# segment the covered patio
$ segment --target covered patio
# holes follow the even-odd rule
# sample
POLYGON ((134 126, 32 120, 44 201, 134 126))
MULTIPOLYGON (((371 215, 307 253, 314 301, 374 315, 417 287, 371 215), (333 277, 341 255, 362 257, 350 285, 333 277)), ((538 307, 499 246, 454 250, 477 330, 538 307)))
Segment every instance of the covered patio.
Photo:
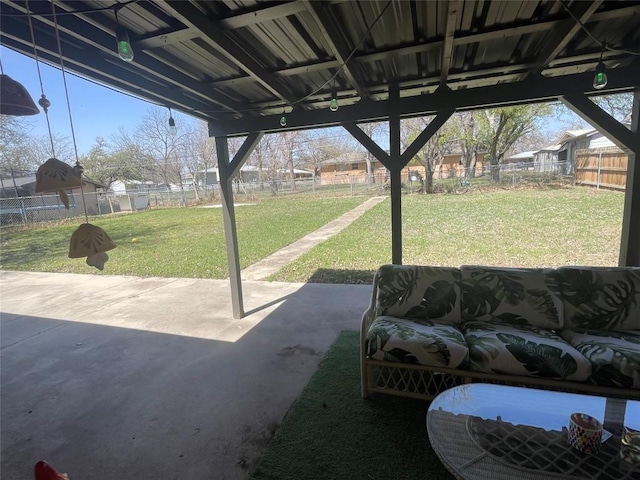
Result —
MULTIPOLYGON (((224 214, 230 281, 171 280, 96 277, 96 282, 65 275, 3 273, 3 395, 11 395, 13 410, 2 409, 3 420, 18 419, 3 436, 3 457, 17 478, 32 466, 26 464, 43 449, 75 463, 80 455, 88 478, 243 478, 242 445, 256 441, 280 419, 313 372, 320 356, 342 328, 356 329, 370 293, 370 287, 251 283, 241 281, 231 180, 266 133, 342 125, 391 172, 392 249, 388 261, 402 264, 402 205, 400 171, 455 111, 559 100, 598 129, 629 154, 619 265, 640 265, 640 171, 638 167, 640 106, 640 3, 605 1, 370 1, 196 2, 143 1, 115 2, 1 0, 2 16, 0 41, 3 45, 113 87, 207 121, 216 140, 224 214), (631 131, 589 101, 589 96, 634 91, 631 131), (403 153, 400 146, 400 123, 403 118, 431 115, 435 118, 403 153), (388 121, 390 138, 380 144, 363 132, 358 122, 388 121), (119 58, 116 42, 126 30, 135 57, 128 63, 119 58), (79 421, 59 431, 46 414, 56 411, 56 416, 74 415, 79 421), (601 61, 606 67, 607 85, 594 88, 594 72, 601 61), (230 159, 227 139, 247 136, 237 155, 230 159), (82 453, 65 450, 70 438, 85 439, 82 453), (172 411, 171 421, 154 431, 162 409, 172 411), (193 459, 190 470, 168 470, 188 456, 193 459), (139 384, 146 393, 132 407, 129 403, 139 384), (47 412, 31 410, 30 400, 47 403, 47 412), (116 461, 122 454, 131 459, 125 472, 116 461), (206 428, 192 420, 208 415, 211 421, 206 428), (129 430, 141 431, 139 438, 120 438, 129 430), (210 379, 222 374, 223 391, 210 379), (117 359, 126 351, 129 364, 119 365, 117 359), (105 445, 96 443, 96 430, 105 436, 105 445), (199 443, 205 428, 212 443, 199 443), (215 411, 236 412, 221 420, 215 411), (88 458, 100 450, 95 466, 88 458), (143 450, 154 454, 133 460, 143 450)), ((260 447, 254 444, 247 458, 250 465, 260 447)))
POLYGON ((333 126, 343 126, 390 171, 391 188, 392 250, 389 261, 402 264, 401 197, 400 171, 455 111, 542 102, 560 101, 599 130, 629 154, 625 204, 620 246, 619 265, 640 265, 640 171, 635 167, 639 146, 638 124, 640 115, 640 6, 637 2, 589 1, 537 1, 520 3, 500 1, 335 1, 235 2, 159 1, 37 2, 2 0, 2 16, 12 20, 2 22, 0 42, 8 47, 137 96, 206 120, 216 141, 225 226, 234 319, 243 317, 244 311, 231 181, 265 133, 333 126), (588 96, 634 91, 634 100, 631 131, 590 101, 588 96), (403 153, 400 144, 400 119, 433 114, 433 120, 403 153), (389 121, 388 149, 365 134, 357 122, 389 121), (230 159, 227 138, 246 135, 242 148, 230 159), (594 86, 594 71, 600 71, 600 84, 594 86))

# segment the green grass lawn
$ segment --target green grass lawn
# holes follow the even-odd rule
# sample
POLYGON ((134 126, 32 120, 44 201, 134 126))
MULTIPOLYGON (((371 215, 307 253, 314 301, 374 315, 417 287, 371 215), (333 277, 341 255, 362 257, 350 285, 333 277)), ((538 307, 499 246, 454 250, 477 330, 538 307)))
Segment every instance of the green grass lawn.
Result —
MULTIPOLYGON (((530 267, 570 265, 617 265, 619 250, 624 193, 576 187, 551 189, 510 190, 458 195, 412 195, 403 197, 403 263, 448 266, 471 264, 530 267)), ((369 211, 339 234, 317 247, 268 279, 278 281, 352 283, 371 283, 373 272, 378 266, 391 261, 391 235, 390 200, 386 200, 369 211)))
MULTIPOLYGON (((226 250, 221 208, 204 209, 194 207, 158 210, 90 219, 90 221, 104 229, 116 244, 117 248, 108 252, 110 259, 105 266, 103 274, 204 278, 225 278, 228 274, 226 250)), ((339 198, 286 198, 264 201, 255 205, 235 207, 241 268, 250 265, 298 239, 363 202, 365 197, 343 197, 339 198)), ((101 273, 96 269, 86 265, 84 259, 68 259, 69 240, 78 223, 55 226, 32 227, 26 230, 3 228, 0 241, 0 268, 7 270, 83 273, 101 273)))
MULTIPOLYGON (((581 187, 550 189, 500 190, 491 192, 441 195, 409 195, 403 197, 403 259, 405 264, 458 266, 464 264, 515 266, 617 265, 624 194, 620 192, 602 191, 581 187)), ((105 229, 119 247, 109 253, 111 259, 105 266, 104 274, 206 278, 223 278, 227 276, 226 247, 220 209, 179 208, 92 219, 93 223, 105 229)), ((366 213, 341 233, 321 244, 270 278, 276 281, 350 283, 370 283, 373 272, 378 266, 391 261, 391 234, 390 203, 389 198, 366 213)), ((275 199, 236 208, 241 268, 254 263, 362 203, 364 197, 321 198, 292 198, 275 199)), ((67 259, 69 239, 78 224, 32 228, 24 231, 3 229, 0 253, 1 269, 80 273, 100 273, 80 259, 67 259)))

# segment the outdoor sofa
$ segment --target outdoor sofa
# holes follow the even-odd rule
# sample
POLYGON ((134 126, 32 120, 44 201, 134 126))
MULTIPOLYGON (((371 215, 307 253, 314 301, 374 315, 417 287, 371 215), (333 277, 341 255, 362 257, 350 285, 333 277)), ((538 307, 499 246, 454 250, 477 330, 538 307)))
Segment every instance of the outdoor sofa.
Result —
POLYGON ((361 377, 363 398, 374 392, 430 399, 447 388, 470 382, 489 382, 640 399, 640 267, 563 267, 552 269, 487 267, 483 266, 441 267, 384 265, 375 273, 371 303, 363 316, 361 328, 361 377))

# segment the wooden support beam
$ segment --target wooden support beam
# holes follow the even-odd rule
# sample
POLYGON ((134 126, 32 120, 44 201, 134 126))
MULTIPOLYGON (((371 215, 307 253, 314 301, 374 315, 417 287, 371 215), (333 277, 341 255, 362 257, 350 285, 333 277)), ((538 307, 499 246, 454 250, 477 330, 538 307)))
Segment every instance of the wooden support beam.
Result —
POLYGON ((457 22, 458 13, 460 9, 460 2, 457 0, 449 0, 448 5, 447 21, 446 23, 444 41, 441 63, 440 84, 442 86, 446 86, 454 50, 454 34, 457 22))
POLYGON ((603 110, 585 95, 581 94, 570 94, 559 98, 565 105, 603 134, 618 146, 626 152, 636 151, 638 147, 638 136, 632 132, 603 110))
POLYGON ((612 69, 605 93, 592 88, 593 72, 589 72, 558 77, 546 77, 530 78, 524 81, 467 89, 451 90, 439 89, 433 93, 401 98, 395 101, 390 99, 377 101, 367 100, 361 101, 354 105, 341 106, 338 112, 330 112, 329 109, 306 111, 295 111, 287 114, 287 126, 284 130, 279 124, 279 118, 281 114, 235 120, 231 118, 216 122, 214 128, 217 135, 240 136, 252 131, 263 131, 267 132, 335 126, 350 122, 361 122, 380 121, 388 119, 391 112, 397 112, 403 117, 430 115, 447 108, 462 110, 479 109, 530 103, 537 103, 557 100, 557 98, 579 89, 586 93, 601 94, 630 90, 629 85, 640 85, 640 65, 633 65, 629 67, 612 69))
POLYGON ((619 266, 640 266, 640 167, 638 163, 640 159, 640 118, 640 87, 634 91, 631 132, 635 137, 638 142, 635 151, 628 153, 627 179, 626 183, 621 238, 619 262, 619 266))
POLYGON ((264 133, 254 133, 247 138, 232 160, 229 159, 228 144, 228 137, 215 137, 218 162, 218 169, 220 174, 219 183, 221 195, 223 214, 223 220, 227 250, 228 265, 232 302, 232 314, 235 319, 242 318, 245 314, 244 310, 237 233, 233 195, 232 178, 251 153, 262 137, 264 133))
MULTIPOLYGON (((391 215, 392 237, 392 264, 402 265, 402 192, 401 171, 404 165, 402 166, 400 128, 400 116, 397 112, 389 116, 389 131, 390 151, 389 158, 391 166, 390 171, 391 193, 391 215)), ((389 96, 391 101, 395 101, 399 100, 399 90, 397 85, 390 87, 389 96)))
POLYGON ((341 125, 362 145, 379 161, 389 170, 391 170, 391 165, 388 154, 373 140, 354 122, 346 122, 341 125))
POLYGON ((456 109, 451 108, 440 111, 436 116, 412 143, 405 151, 402 155, 403 168, 424 146, 429 140, 444 124, 452 116, 456 109))

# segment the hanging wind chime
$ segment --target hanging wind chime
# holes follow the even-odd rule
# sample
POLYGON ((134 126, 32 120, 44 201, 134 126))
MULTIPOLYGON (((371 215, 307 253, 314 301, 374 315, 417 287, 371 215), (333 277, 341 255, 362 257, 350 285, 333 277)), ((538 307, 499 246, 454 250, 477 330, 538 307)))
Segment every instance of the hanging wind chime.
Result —
POLYGON ((26 3, 35 59, 41 88, 41 97, 38 103, 44 110, 48 128, 52 157, 39 167, 36 176, 36 193, 57 192, 63 204, 69 210, 69 200, 65 190, 76 187, 80 187, 85 220, 73 233, 70 240, 69 253, 69 258, 79 258, 86 257, 86 264, 102 271, 109 258, 106 252, 115 248, 115 244, 103 229, 95 225, 89 223, 82 180, 83 168, 79 161, 72 117, 65 71, 55 7, 53 1, 51 5, 64 88, 75 155, 76 163, 73 167, 55 158, 55 148, 47 109, 52 105, 45 95, 43 86, 29 5, 29 0, 26 3))

